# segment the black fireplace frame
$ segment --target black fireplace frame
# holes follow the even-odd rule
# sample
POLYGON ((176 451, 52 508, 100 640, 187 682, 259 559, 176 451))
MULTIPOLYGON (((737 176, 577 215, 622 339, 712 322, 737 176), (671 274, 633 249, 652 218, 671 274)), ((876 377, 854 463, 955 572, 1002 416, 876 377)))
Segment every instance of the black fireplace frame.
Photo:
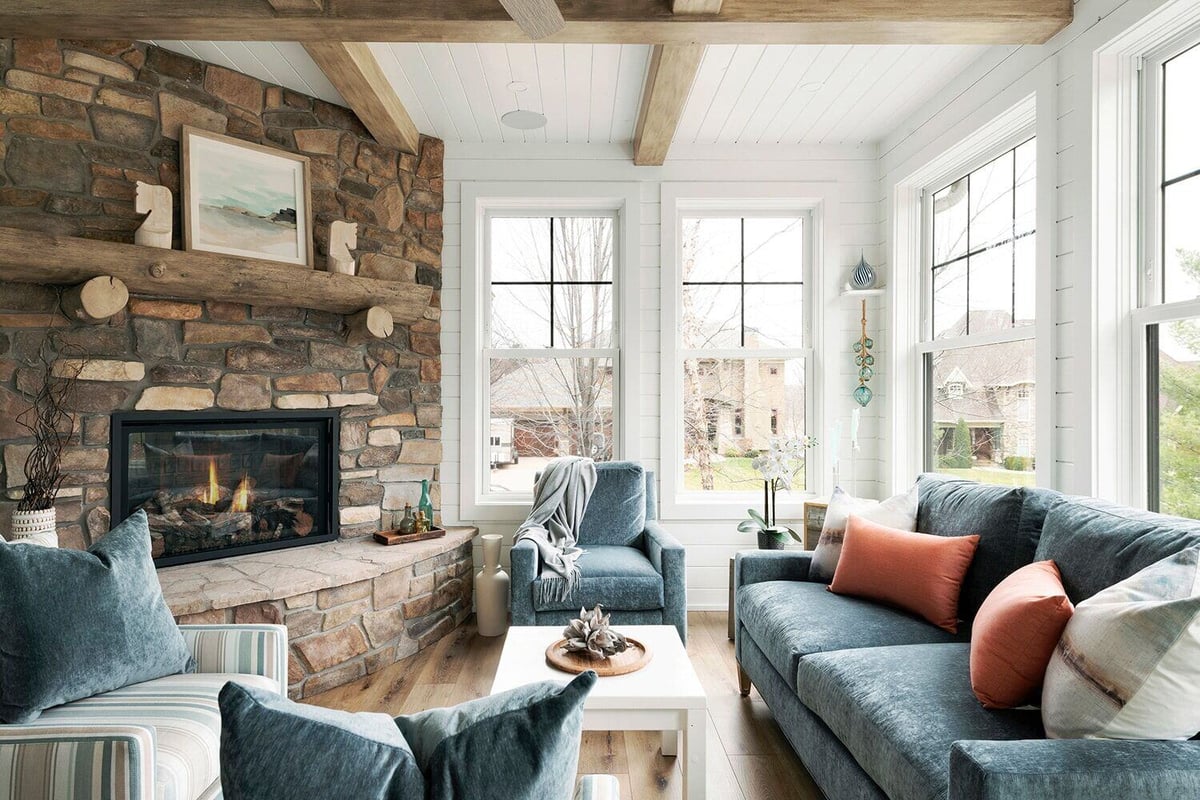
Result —
POLYGON ((282 424, 323 424, 329 445, 328 452, 319 454, 318 471, 329 488, 329 496, 325 505, 324 534, 299 538, 242 545, 235 548, 182 554, 154 559, 156 568, 212 560, 331 541, 339 539, 340 425, 340 412, 335 410, 323 410, 240 412, 214 411, 145 411, 119 412, 111 415, 110 434, 110 515, 114 525, 124 518, 128 504, 127 489, 123 468, 127 462, 127 435, 131 428, 186 427, 199 429, 236 427, 246 429, 278 427, 282 424))

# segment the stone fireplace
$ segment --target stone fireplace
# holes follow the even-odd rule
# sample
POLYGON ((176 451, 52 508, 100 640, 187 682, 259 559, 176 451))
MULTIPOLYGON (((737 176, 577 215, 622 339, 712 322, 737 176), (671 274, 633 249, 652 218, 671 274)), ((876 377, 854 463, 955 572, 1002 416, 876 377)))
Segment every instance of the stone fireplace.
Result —
POLYGON ((179 414, 146 412, 114 414, 111 425, 111 514, 120 520, 141 509, 147 513, 152 540, 152 553, 159 567, 333 540, 338 537, 336 446, 337 434, 336 411, 179 414))

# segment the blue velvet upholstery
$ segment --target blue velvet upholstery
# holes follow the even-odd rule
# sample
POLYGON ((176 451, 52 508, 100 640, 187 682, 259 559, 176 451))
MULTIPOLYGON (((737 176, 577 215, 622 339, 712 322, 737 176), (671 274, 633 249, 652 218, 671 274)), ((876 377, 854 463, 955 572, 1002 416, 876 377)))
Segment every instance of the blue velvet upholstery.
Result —
POLYGON ((581 606, 600 604, 613 615, 614 624, 673 624, 686 644, 686 552, 682 545, 658 523, 654 473, 633 462, 597 463, 597 483, 582 521, 579 544, 585 553, 578 562, 582 578, 579 588, 566 601, 543 603, 537 601, 540 565, 536 548, 530 541, 516 542, 511 551, 511 610, 513 625, 561 625, 577 614, 581 606))
POLYGON ((919 500, 917 531, 944 536, 980 535, 980 541, 962 586, 958 613, 965 622, 971 622, 985 598, 1006 576, 1032 561, 1047 510, 1062 501, 1062 495, 1047 490, 997 486, 928 473, 918 479, 919 500))
MULTIPOLYGON (((739 553, 734 570, 736 654, 739 666, 766 701, 784 733, 827 798, 844 800, 932 798, 958 800, 1114 800, 1118 798, 1200 798, 1200 742, 1046 741, 1036 710, 988 711, 979 704, 969 686, 969 646, 966 641, 880 646, 878 640, 925 634, 900 613, 851 598, 833 597, 807 582, 810 554, 797 551, 739 553)), ((1051 558, 1059 564, 1069 595, 1077 602, 1167 556, 1200 543, 1200 524, 1047 491, 986 486, 935 476, 922 476, 918 529, 940 535, 980 534, 987 545, 964 586, 963 613, 969 620, 990 588, 1021 565, 1051 558)), ((928 626, 931 636, 951 637, 928 626)))
POLYGON ((859 598, 833 594, 825 584, 813 582, 771 581, 738 588, 736 601, 739 622, 765 652, 775 669, 788 680, 792 680, 802 657, 822 652, 890 645, 956 642, 966 638, 951 634, 917 617, 859 598))
POLYGON ((582 578, 571 597, 566 599, 545 599, 539 589, 542 578, 536 579, 532 586, 533 604, 536 611, 555 611, 562 610, 578 612, 581 607, 591 608, 600 603, 607 609, 636 610, 662 609, 664 600, 663 579, 661 574, 642 551, 632 546, 588 546, 578 562, 582 578))
POLYGON ((337 796, 366 800, 401 800, 425 796, 425 781, 411 747, 393 721, 386 714, 370 713, 353 714, 290 701, 274 692, 230 682, 220 691, 221 729, 221 781, 225 800, 275 800, 285 796, 292 800, 326 800, 337 796))
POLYGON ((1028 741, 962 741, 951 746, 949 800, 1127 800, 1131 798, 1200 798, 1200 742, 1177 742, 1138 740, 1032 740, 1028 741))
POLYGON ((580 525, 578 540, 580 546, 607 545, 633 546, 639 543, 645 527, 647 499, 646 485, 652 474, 648 475, 640 463, 632 462, 601 462, 596 464, 597 481, 580 525))
POLYGON ((139 510, 85 551, 41 547, 36 545, 0 543, 0 721, 11 723, 31 722, 48 708, 172 674, 193 671, 195 663, 163 597, 151 555, 151 542, 146 513, 139 510))
MULTIPOLYGON (((555 681, 537 682, 448 708, 437 708, 396 718, 395 724, 410 745, 425 778, 426 793, 404 796, 432 800, 547 800, 571 797, 578 764, 585 700, 598 679, 595 672, 586 670, 564 686, 555 681)), ((341 792, 329 797, 355 797, 341 792)))
POLYGON ((1053 559, 1058 566, 1069 597, 1076 604, 1104 589, 1120 582, 1156 562, 1190 547, 1200 546, 1200 523, 1129 508, 1094 499, 1076 499, 1053 510, 1048 516, 1035 559, 1053 559))
POLYGON ((868 775, 894 800, 943 800, 948 794, 947 765, 950 746, 958 740, 983 739, 994 740, 1044 738, 1040 715, 1036 710, 993 711, 983 708, 970 690, 969 665, 969 643, 868 648, 825 653, 801 659, 796 680, 798 699, 816 713, 852 754, 868 775))

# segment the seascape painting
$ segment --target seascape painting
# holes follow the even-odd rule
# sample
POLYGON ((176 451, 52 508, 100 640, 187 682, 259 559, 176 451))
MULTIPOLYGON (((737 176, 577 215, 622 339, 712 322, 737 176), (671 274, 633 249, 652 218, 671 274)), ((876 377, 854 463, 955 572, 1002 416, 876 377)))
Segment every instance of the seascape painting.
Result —
POLYGON ((312 253, 307 158, 206 132, 188 128, 184 130, 185 236, 188 249, 267 259, 312 267, 312 253))

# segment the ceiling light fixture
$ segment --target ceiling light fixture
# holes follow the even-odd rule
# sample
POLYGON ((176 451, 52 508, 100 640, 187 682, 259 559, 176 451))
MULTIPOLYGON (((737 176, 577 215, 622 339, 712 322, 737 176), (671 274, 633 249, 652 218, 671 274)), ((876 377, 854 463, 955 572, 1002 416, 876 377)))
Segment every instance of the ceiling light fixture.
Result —
POLYGON ((521 93, 528 90, 528 84, 522 81, 514 80, 507 84, 508 90, 515 93, 521 93))
POLYGON ((507 126, 519 130, 532 130, 544 127, 548 123, 545 115, 534 111, 518 109, 504 113, 500 118, 502 123, 507 126))

